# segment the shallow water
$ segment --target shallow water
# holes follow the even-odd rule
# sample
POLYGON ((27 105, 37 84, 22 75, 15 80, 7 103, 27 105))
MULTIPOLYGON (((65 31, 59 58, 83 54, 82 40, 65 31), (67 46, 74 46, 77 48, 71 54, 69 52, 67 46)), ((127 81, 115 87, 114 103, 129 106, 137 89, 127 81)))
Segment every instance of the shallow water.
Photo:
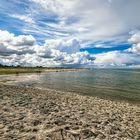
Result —
POLYGON ((11 84, 15 84, 19 85, 36 87, 43 88, 47 88, 60 90, 64 91, 77 92, 83 95, 96 96, 102 98, 104 98, 116 100, 125 100, 134 103, 140 103, 140 70, 138 69, 95 69, 91 70, 76 72, 54 72, 50 73, 30 74, 9 75, 1 75, 0 78, 0 82, 5 82, 11 84))

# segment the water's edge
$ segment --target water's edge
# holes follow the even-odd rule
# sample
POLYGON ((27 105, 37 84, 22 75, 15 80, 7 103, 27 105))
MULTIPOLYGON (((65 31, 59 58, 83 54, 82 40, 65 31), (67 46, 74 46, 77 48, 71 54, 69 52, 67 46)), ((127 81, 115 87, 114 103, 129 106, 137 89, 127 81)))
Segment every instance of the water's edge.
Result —
POLYGON ((5 76, 7 75, 0 76, 0 83, 4 83, 9 84, 11 83, 20 86, 35 87, 45 89, 55 89, 60 91, 69 92, 75 92, 81 94, 81 95, 94 96, 105 99, 121 101, 126 101, 130 103, 136 104, 140 104, 140 70, 136 69, 129 70, 125 69, 103 69, 97 70, 99 69, 94 69, 93 71, 89 71, 89 70, 85 71, 73 72, 64 72, 58 73, 60 72, 54 73, 46 73, 22 75, 11 75, 5 76))

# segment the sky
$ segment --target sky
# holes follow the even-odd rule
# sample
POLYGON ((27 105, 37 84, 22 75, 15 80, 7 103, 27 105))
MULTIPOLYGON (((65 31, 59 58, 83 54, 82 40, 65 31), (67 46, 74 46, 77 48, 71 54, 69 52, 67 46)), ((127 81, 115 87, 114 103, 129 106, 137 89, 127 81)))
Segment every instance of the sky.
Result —
POLYGON ((33 66, 31 67, 37 66, 50 67, 54 66, 61 67, 102 67, 100 68, 109 67, 140 67, 140 15, 139 17, 140 9, 140 0, 0 0, 0 64, 5 65, 9 65, 33 66))

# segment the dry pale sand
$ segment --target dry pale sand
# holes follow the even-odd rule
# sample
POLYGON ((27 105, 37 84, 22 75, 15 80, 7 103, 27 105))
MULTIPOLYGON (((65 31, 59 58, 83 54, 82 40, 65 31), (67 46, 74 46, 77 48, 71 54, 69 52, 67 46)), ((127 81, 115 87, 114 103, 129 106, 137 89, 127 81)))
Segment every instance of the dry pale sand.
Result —
POLYGON ((101 99, 93 97, 83 96, 77 94, 71 93, 66 93, 58 91, 52 90, 44 90, 4 85, 0 85, 0 140, 85 140, 83 139, 92 140, 140 140, 140 107, 135 105, 131 105, 128 103, 122 103, 106 100, 101 99))

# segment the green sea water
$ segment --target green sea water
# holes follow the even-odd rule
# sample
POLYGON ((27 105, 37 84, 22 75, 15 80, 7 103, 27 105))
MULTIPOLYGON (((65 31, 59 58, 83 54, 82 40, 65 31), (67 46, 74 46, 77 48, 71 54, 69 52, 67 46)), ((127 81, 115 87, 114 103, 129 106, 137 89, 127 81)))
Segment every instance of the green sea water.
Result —
POLYGON ((6 76, 0 76, 0 81, 5 80, 12 80, 12 84, 15 79, 15 84, 22 86, 27 86, 43 88, 58 89, 56 90, 65 91, 76 92, 81 94, 83 95, 94 96, 107 99, 127 101, 132 103, 136 103, 140 104, 140 69, 91 69, 93 70, 88 70, 77 72, 53 72, 49 73, 31 74, 26 74, 6 76))

